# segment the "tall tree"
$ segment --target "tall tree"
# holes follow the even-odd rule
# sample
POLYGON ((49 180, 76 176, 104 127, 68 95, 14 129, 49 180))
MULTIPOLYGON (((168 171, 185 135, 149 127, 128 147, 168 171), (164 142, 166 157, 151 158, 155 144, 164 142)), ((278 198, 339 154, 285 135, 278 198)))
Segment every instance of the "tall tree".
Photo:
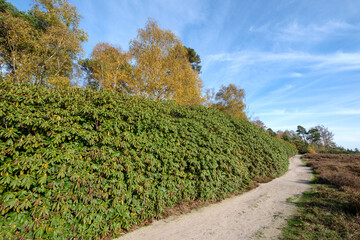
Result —
POLYGON ((265 131, 266 129, 266 125, 263 123, 265 122, 263 122, 259 119, 255 119, 251 121, 251 122, 260 128, 264 129, 265 131))
POLYGON ((282 135, 281 138, 286 141, 291 142, 292 142, 292 134, 289 130, 285 130, 282 135))
POLYGON ((307 140, 308 140, 310 144, 314 145, 314 144, 318 145, 321 137, 318 129, 316 128, 312 128, 308 131, 307 136, 307 140))
POLYGON ((190 63, 193 69, 194 70, 196 70, 200 75, 202 66, 200 65, 201 61, 201 59, 200 57, 193 48, 191 48, 184 46, 184 47, 187 51, 187 56, 188 60, 190 63))
POLYGON ((298 136, 300 136, 305 142, 306 140, 307 131, 303 126, 299 125, 297 127, 296 133, 297 131, 298 136))
POLYGON ((12 8, 0 12, 0 52, 2 67, 7 70, 6 74, 16 82, 25 81, 29 81, 35 84, 47 84, 56 87, 65 83, 69 84, 74 65, 78 57, 82 51, 82 43, 87 40, 86 33, 79 28, 79 24, 80 16, 77 12, 75 7, 70 5, 66 0, 36 0, 34 5, 28 13, 20 13, 12 8))
POLYGON ((318 131, 320 135, 321 140, 323 145, 327 151, 331 149, 336 147, 336 145, 333 141, 334 134, 328 130, 328 128, 322 125, 317 125, 319 126, 315 126, 315 127, 318 131))
POLYGON ((218 101, 213 106, 221 111, 225 112, 238 118, 244 119, 248 119, 247 118, 245 111, 246 106, 244 102, 245 94, 244 88, 243 90, 239 88, 233 84, 229 84, 228 86, 222 86, 221 88, 216 94, 215 99, 218 101))
POLYGON ((120 47, 116 47, 111 45, 107 43, 98 43, 94 48, 91 54, 91 58, 81 61, 82 68, 86 71, 88 80, 88 85, 90 88, 110 90, 113 91, 118 91, 126 93, 131 93, 134 86, 134 82, 131 76, 132 72, 129 54, 123 51, 120 47))
POLYGON ((276 133, 270 128, 269 128, 266 130, 270 136, 275 137, 276 135, 276 133))
POLYGON ((19 10, 14 6, 4 0, 0 0, 0 62, 2 71, 0 73, 4 77, 10 78, 15 82, 20 81, 29 81, 32 79, 29 73, 33 67, 32 62, 37 59, 32 53, 34 52, 33 47, 36 42, 35 40, 36 34, 34 31, 34 27, 36 20, 33 16, 25 12, 19 10))
POLYGON ((138 29, 138 36, 134 39, 130 41, 130 52, 134 62, 134 76, 137 82, 136 86, 135 93, 157 100, 166 99, 171 99, 180 104, 189 105, 197 105, 204 101, 201 95, 202 81, 196 72, 192 68, 187 58, 187 52, 180 41, 171 31, 160 29, 155 21, 149 19, 144 29, 138 29))
POLYGON ((86 74, 85 75, 84 77, 87 82, 86 83, 86 87, 92 89, 96 90, 100 90, 100 82, 94 76, 94 71, 93 66, 94 64, 91 58, 88 58, 84 59, 80 59, 79 62, 80 68, 82 72, 86 74))
POLYGON ((214 104, 215 98, 216 93, 214 88, 207 88, 209 89, 205 89, 205 97, 204 95, 205 100, 203 104, 205 105, 203 106, 209 107, 213 107, 215 103, 214 104))

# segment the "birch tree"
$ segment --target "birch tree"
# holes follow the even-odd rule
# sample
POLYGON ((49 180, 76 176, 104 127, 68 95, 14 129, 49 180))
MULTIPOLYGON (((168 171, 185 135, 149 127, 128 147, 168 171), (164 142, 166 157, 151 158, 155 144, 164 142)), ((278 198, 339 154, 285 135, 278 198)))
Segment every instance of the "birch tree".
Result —
POLYGON ((202 82, 196 70, 193 70, 187 57, 187 50, 183 46, 181 41, 169 30, 162 30, 155 21, 149 19, 143 29, 139 29, 137 37, 130 41, 130 53, 134 62, 134 75, 136 82, 136 86, 135 93, 156 100, 162 100, 171 99, 180 104, 187 105, 197 105, 203 102, 201 95, 202 82))
POLYGON ((87 37, 85 32, 79 28, 80 17, 75 7, 71 5, 65 0, 36 0, 34 5, 28 13, 18 11, 15 7, 4 4, 7 8, 0 12, 0 53, 2 66, 5 70, 6 77, 12 78, 14 82, 28 81, 36 85, 43 84, 49 85, 53 87, 59 87, 63 85, 69 85, 75 62, 82 52, 82 43, 86 41, 87 37))
POLYGON ((134 81, 132 77, 132 71, 130 62, 130 58, 129 54, 125 52, 119 47, 112 46, 108 43, 98 43, 94 48, 91 54, 91 58, 85 60, 81 62, 82 67, 86 70, 88 79, 88 85, 93 88, 98 89, 103 89, 113 91, 117 91, 125 93, 132 93, 134 88, 134 81))

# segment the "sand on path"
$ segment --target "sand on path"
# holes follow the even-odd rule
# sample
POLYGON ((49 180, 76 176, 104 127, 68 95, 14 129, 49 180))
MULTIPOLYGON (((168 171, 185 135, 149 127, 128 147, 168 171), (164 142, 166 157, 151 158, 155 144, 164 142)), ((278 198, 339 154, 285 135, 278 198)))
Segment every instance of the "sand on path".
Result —
POLYGON ((313 176, 311 170, 302 163, 298 154, 290 159, 290 164, 288 172, 282 176, 270 182, 262 184, 258 187, 241 195, 226 199, 218 203, 196 210, 184 215, 171 217, 163 220, 153 222, 150 226, 143 227, 118 238, 118 240, 224 240, 247 239, 277 239, 281 232, 280 227, 286 225, 285 219, 291 217, 296 211, 294 204, 287 202, 288 198, 295 197, 299 195, 310 188, 309 182, 313 176))

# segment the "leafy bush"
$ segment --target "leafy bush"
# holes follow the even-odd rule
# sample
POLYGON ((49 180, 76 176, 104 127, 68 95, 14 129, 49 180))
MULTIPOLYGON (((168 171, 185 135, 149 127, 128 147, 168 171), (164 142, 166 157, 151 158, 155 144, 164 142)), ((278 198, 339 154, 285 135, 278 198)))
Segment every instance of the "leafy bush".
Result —
POLYGON ((222 199, 227 194, 244 190, 256 177, 279 176, 288 169, 288 157, 295 154, 295 149, 288 143, 271 137, 263 130, 244 120, 239 120, 215 110, 200 106, 188 107, 177 105, 170 101, 158 102, 104 91, 100 92, 80 89, 53 90, 48 88, 22 85, 16 86, 3 82, 0 85, 0 213, 0 237, 7 239, 43 238, 52 239, 59 239, 116 237, 120 231, 127 230, 134 225, 156 217, 165 208, 186 200, 205 200, 222 199))

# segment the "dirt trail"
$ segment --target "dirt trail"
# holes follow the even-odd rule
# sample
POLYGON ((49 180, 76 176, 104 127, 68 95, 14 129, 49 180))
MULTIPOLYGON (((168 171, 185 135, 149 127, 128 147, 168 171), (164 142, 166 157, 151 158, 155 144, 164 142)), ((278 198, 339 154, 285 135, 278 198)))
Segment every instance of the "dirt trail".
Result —
POLYGON ((298 155, 290 159, 290 164, 289 171, 283 176, 268 183, 262 184, 257 188, 238 196, 224 200, 219 203, 193 211, 188 214, 159 221, 155 221, 151 225, 138 229, 119 238, 118 240, 186 240, 190 239, 197 240, 224 240, 247 239, 276 239, 281 232, 278 228, 287 223, 285 219, 292 215, 296 209, 294 205, 286 201, 288 197, 293 197, 309 189, 309 182, 312 177, 311 170, 300 161, 300 156, 298 155))

